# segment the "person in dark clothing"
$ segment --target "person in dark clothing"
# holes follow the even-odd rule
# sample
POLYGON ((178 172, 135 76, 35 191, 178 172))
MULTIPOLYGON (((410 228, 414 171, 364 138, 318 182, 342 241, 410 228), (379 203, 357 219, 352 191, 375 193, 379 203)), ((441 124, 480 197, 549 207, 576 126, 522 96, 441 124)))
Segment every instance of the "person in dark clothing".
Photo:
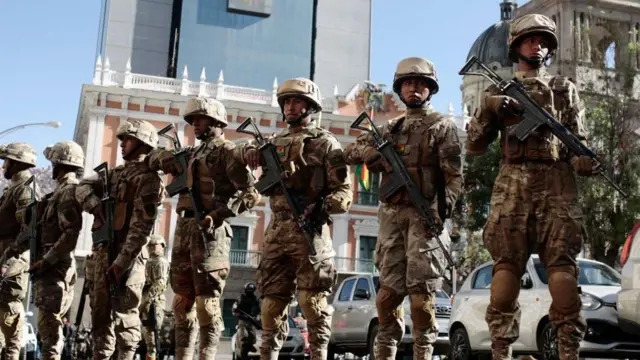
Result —
POLYGON ((247 359, 249 352, 256 352, 257 350, 254 346, 256 342, 256 330, 251 320, 246 317, 250 316, 255 322, 260 312, 260 303, 255 293, 256 289, 256 285, 252 283, 246 283, 244 292, 235 303, 233 308, 234 314, 238 319, 238 333, 236 346, 241 346, 241 360, 247 359))

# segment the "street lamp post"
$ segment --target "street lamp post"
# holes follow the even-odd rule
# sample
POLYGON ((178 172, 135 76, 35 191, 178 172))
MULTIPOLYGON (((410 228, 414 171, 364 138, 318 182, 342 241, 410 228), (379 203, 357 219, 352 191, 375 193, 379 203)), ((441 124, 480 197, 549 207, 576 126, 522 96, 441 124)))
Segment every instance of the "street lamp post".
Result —
POLYGON ((57 128, 61 126, 61 123, 57 121, 48 121, 50 122, 34 123, 28 123, 15 126, 0 132, 0 138, 20 129, 31 126, 46 126, 54 128, 57 128))

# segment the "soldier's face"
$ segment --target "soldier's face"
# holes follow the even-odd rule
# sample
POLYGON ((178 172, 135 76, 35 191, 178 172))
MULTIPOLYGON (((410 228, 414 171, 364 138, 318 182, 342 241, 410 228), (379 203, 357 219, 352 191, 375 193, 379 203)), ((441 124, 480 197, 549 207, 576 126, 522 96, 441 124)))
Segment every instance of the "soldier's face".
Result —
POLYGON ((415 106, 420 106, 428 97, 430 93, 428 86, 427 81, 421 78, 410 78, 403 81, 401 87, 401 94, 408 106, 414 105, 415 106))
POLYGON ((300 118, 308 109, 308 105, 306 101, 302 99, 294 97, 290 97, 285 100, 283 105, 284 109, 284 115, 286 120, 294 120, 300 118))
POLYGON ((122 157, 125 159, 135 151, 139 144, 138 140, 132 137, 128 136, 124 136, 120 144, 122 157))
POLYGON ((213 125, 213 120, 206 116, 198 115, 193 118, 192 127, 193 125, 195 137, 199 139, 203 136, 209 133, 209 131, 213 125))
POLYGON ((520 44, 518 50, 521 55, 527 58, 540 58, 544 59, 549 53, 548 43, 545 37, 540 35, 533 35, 523 39, 520 44))

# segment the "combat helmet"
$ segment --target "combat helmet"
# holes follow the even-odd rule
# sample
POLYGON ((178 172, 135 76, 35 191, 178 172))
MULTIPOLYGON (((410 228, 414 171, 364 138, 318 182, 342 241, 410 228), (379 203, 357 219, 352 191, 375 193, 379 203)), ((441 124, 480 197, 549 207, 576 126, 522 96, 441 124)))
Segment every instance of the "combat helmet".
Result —
POLYGON ((536 34, 543 36, 547 39, 548 43, 549 53, 548 57, 550 57, 554 54, 558 47, 558 39, 556 33, 556 26, 554 22, 545 15, 537 14, 528 14, 514 20, 511 24, 510 29, 510 33, 508 39, 508 44, 509 48, 508 53, 509 58, 513 63, 518 62, 519 57, 516 48, 524 37, 536 34))
POLYGON ((245 292, 251 292, 251 293, 255 292, 256 288, 256 285, 254 283, 250 282, 249 282, 247 283, 246 283, 244 288, 245 292))
POLYGON ((122 141, 125 136, 130 136, 138 140, 154 149, 157 147, 158 141, 158 136, 157 129, 151 123, 137 119, 130 119, 119 126, 117 130, 117 138, 122 141))
POLYGON ((22 142, 15 142, 7 145, 0 145, 0 159, 4 160, 8 159, 19 162, 25 164, 30 165, 29 167, 36 167, 36 153, 34 148, 30 145, 26 143, 22 142))
POLYGON ((293 78, 285 81, 279 86, 276 94, 278 103, 282 111, 284 111, 284 103, 287 98, 294 97, 299 97, 307 100, 310 104, 311 109, 306 113, 309 114, 316 113, 322 111, 321 96, 320 91, 317 85, 311 80, 304 78, 293 78))
POLYGON ((433 63, 427 59, 416 57, 410 57, 402 60, 398 63, 393 82, 393 91, 400 96, 401 85, 403 80, 416 77, 425 79, 430 90, 430 96, 435 95, 439 89, 437 74, 433 63))
POLYGON ((190 99, 186 102, 183 119, 192 126, 193 118, 196 115, 202 115, 210 118, 219 123, 222 128, 226 127, 228 125, 227 118, 227 112, 225 106, 220 101, 210 98, 203 98, 199 97, 190 99))
POLYGON ((164 237, 155 234, 151 234, 149 237, 148 245, 155 245, 160 244, 166 247, 166 243, 164 237))
POLYGON ((85 159, 84 152, 80 145, 73 141, 61 141, 52 146, 47 146, 43 152, 46 159, 50 161, 54 165, 66 165, 78 168, 83 168, 85 159))

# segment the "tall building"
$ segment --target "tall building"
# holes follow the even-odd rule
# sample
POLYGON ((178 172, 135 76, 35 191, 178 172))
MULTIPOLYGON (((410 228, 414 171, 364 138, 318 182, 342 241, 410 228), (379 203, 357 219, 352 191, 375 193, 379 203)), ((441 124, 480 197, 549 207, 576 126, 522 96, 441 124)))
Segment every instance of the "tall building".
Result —
POLYGON ((110 58, 112 70, 124 72, 129 64, 131 71, 135 73, 158 76, 180 77, 185 67, 193 74, 200 74, 204 68, 208 74, 217 74, 223 70, 225 80, 241 86, 260 89, 270 88, 275 77, 282 80, 294 77, 309 77, 317 82, 323 94, 332 94, 335 87, 345 91, 370 76, 371 0, 190 0, 103 0, 97 49, 97 55, 110 58))

